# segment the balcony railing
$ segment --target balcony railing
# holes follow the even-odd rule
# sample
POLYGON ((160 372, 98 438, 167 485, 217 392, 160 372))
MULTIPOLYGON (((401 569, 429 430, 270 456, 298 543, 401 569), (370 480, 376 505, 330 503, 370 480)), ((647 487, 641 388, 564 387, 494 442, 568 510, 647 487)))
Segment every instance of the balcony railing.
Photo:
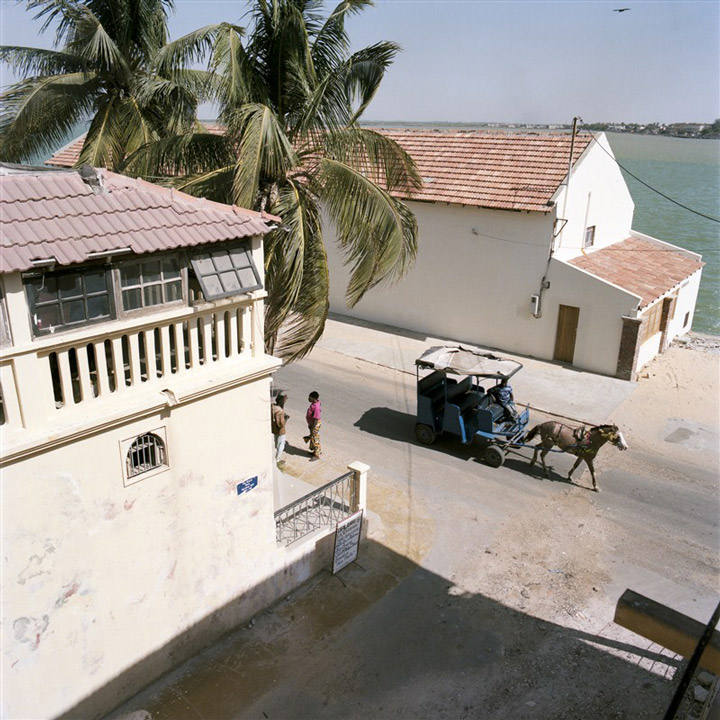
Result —
POLYGON ((27 405, 36 404, 34 416, 67 413, 74 409, 83 410, 91 403, 125 397, 141 388, 166 388, 170 379, 185 377, 262 353, 262 334, 256 299, 245 299, 240 303, 224 303, 205 308, 185 308, 153 318, 147 317, 130 321, 119 320, 66 336, 45 337, 23 348, 5 348, 0 363, 0 422, 7 431, 28 426, 27 405))
POLYGON ((288 545, 320 528, 333 526, 353 513, 358 508, 359 496, 356 477, 358 473, 348 472, 296 501, 277 511, 274 516, 276 525, 276 541, 284 545, 288 545))

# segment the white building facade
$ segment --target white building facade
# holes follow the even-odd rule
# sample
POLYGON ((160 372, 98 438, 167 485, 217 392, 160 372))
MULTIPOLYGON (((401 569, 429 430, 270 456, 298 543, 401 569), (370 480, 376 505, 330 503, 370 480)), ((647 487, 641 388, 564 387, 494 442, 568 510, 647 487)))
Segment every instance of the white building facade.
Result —
POLYGON ((349 311, 344 296, 348 273, 335 243, 328 242, 331 284, 331 310, 335 313, 472 344, 565 363, 586 370, 633 380, 640 368, 678 336, 690 330, 701 272, 700 255, 631 231, 634 204, 605 137, 577 136, 383 131, 402 145, 415 160, 423 179, 422 189, 403 198, 417 217, 419 232, 417 264, 399 284, 376 288, 349 311))
POLYGON ((263 338, 263 236, 278 219, 204 201, 105 171, 21 171, 0 169, 2 221, 1 289, 2 331, 0 354, 2 472, 2 716, 10 718, 99 717, 151 681, 292 589, 319 568, 313 543, 286 548, 276 542, 270 421, 270 382, 279 361, 265 353, 263 338))

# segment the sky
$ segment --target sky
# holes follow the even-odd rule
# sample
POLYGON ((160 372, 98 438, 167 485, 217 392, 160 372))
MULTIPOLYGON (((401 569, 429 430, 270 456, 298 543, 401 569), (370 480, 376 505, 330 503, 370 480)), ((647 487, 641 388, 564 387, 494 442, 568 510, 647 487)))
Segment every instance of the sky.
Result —
MULTIPOLYGON (((375 0, 375 6, 350 19, 347 26, 355 50, 382 40, 396 41, 404 49, 390 68, 364 118, 369 121, 432 122, 571 123, 575 115, 587 122, 711 122, 720 116, 720 0, 565 0, 375 0), (614 12, 615 8, 630 8, 625 12, 614 12)), ((169 24, 173 39, 209 23, 225 20, 241 23, 248 4, 240 0, 176 0, 176 11, 169 24)), ((40 24, 26 11, 24 2, 0 0, 0 35, 3 44, 51 47, 54 35, 51 31, 39 36, 40 24)), ((3 66, 1 82, 4 87, 16 79, 3 66)), ((327 4, 328 12, 337 0, 327 4)))

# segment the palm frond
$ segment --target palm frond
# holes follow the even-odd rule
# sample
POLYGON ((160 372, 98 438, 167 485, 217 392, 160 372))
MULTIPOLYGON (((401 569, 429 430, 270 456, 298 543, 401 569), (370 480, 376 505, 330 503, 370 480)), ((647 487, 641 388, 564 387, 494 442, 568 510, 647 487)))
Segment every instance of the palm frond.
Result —
POLYGON ((334 159, 322 158, 321 163, 322 188, 322 200, 337 230, 338 241, 344 252, 347 265, 351 265, 351 275, 346 294, 347 305, 352 308, 359 302, 367 291, 382 282, 389 283, 399 280, 413 264, 417 251, 417 225, 414 216, 404 204, 394 198, 359 171, 334 159))
POLYGON ((114 97, 106 97, 90 124, 78 161, 77 165, 88 164, 94 167, 103 167, 112 170, 119 170, 124 157, 124 135, 126 129, 123 122, 122 102, 114 97))
POLYGON ((326 133, 322 136, 323 154, 359 170, 365 176, 391 193, 399 189, 409 193, 421 186, 422 181, 412 158, 399 144, 390 138, 369 128, 352 126, 338 131, 326 133))
POLYGON ((203 61, 211 52, 220 33, 230 31, 241 37, 244 33, 244 29, 238 26, 226 23, 215 23, 195 30, 163 46, 156 55, 156 69, 161 74, 167 76, 178 68, 185 68, 195 63, 203 61))
POLYGON ((262 179, 273 181, 284 178, 288 171, 297 166, 298 158, 294 148, 275 115, 269 107, 259 104, 247 104, 237 111, 232 118, 228 130, 231 137, 239 137, 239 144, 233 188, 233 197, 236 204, 246 207, 254 207, 259 194, 262 179))
POLYGON ((25 77, 34 76, 46 76, 79 72, 87 69, 86 64, 77 56, 70 53, 47 49, 11 46, 2 46, 0 50, 0 61, 5 63, 13 70, 16 75, 25 77))
MULTIPOLYGON (((128 157, 122 169, 128 173, 155 176, 163 176, 179 178, 177 183, 183 183, 204 174, 207 168, 235 167, 235 152, 230 140, 222 136, 200 131, 170 137, 160 138, 141 147, 128 157)), ((226 198, 231 199, 232 178, 231 174, 226 198)))
POLYGON ((270 210, 283 216, 283 225, 265 238, 267 266, 266 344, 272 352, 288 361, 300 359, 309 352, 322 335, 329 310, 329 275, 317 202, 310 190, 300 183, 290 182, 280 189, 277 202, 270 210))
POLYGON ((232 182, 235 168, 232 164, 222 167, 217 167, 209 171, 189 177, 178 178, 172 183, 176 188, 189 194, 227 204, 233 204, 232 197, 232 182))
POLYGON ((401 46, 391 42, 381 42, 363 49, 353 54, 344 68, 344 73, 349 104, 358 103, 353 118, 353 122, 360 118, 375 95, 387 69, 399 51, 401 46))
POLYGON ((372 0, 342 0, 328 17, 312 43, 312 53, 313 61, 318 73, 322 77, 334 71, 347 57, 349 53, 350 42, 345 26, 345 20, 352 15, 357 14, 373 4, 372 0))
POLYGON ((66 75, 32 78, 21 81, 10 87, 0 98, 3 110, 0 116, 0 159, 9 162, 22 162, 52 151, 65 142, 80 121, 89 116, 93 108, 96 95, 99 89, 98 79, 94 74, 73 73, 66 75))

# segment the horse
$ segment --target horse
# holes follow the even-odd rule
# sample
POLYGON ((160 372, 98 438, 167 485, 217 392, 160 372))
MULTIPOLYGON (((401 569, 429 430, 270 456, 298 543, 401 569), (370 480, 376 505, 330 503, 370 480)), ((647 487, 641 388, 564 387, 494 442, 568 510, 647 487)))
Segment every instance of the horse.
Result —
POLYGON ((621 450, 626 450, 628 446, 622 434, 616 425, 603 425, 574 428, 555 421, 548 421, 531 428, 524 441, 529 442, 539 433, 541 442, 534 446, 534 453, 530 466, 534 466, 539 452, 545 477, 548 477, 548 469, 545 463, 545 455, 556 445, 563 451, 575 455, 577 459, 567 476, 570 482, 573 473, 583 459, 590 470, 594 491, 599 492, 594 471, 593 461, 598 451, 606 442, 610 442, 621 450))

